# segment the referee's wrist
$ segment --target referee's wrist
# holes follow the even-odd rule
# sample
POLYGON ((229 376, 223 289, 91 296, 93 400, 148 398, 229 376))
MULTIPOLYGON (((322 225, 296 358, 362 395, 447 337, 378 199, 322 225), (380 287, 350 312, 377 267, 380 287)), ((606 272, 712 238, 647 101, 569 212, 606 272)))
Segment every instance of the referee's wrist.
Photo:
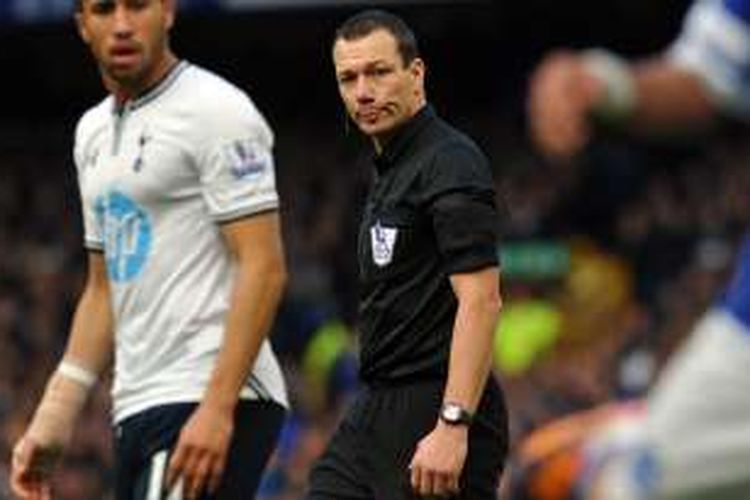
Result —
POLYGON ((445 401, 442 405, 439 412, 439 420, 448 426, 468 428, 472 423, 474 416, 465 406, 459 403, 450 401, 445 401))
POLYGON ((468 439, 469 431, 471 426, 465 425, 452 425, 448 424, 441 419, 439 419, 435 429, 443 433, 453 436, 454 439, 468 439))

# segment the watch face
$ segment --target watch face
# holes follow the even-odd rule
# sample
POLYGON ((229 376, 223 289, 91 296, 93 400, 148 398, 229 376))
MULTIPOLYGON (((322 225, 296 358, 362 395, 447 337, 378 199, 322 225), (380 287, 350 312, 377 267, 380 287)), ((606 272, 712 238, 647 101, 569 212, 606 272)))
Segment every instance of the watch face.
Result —
POLYGON ((456 405, 445 405, 442 412, 443 417, 446 421, 451 422, 459 422, 461 419, 461 414, 462 412, 460 407, 456 405))

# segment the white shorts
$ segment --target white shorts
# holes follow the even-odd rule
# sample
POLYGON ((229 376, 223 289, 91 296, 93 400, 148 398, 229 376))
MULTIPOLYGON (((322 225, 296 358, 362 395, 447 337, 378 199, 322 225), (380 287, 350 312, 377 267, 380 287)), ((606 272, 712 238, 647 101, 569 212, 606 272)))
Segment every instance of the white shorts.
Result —
POLYGON ((581 484, 589 500, 750 500, 750 330, 724 309, 713 309, 706 314, 696 326, 686 344, 673 357, 652 390, 643 417, 615 420, 608 423, 594 433, 587 446, 588 475, 583 476, 581 484))
POLYGON ((647 440, 653 443, 659 469, 662 496, 668 498, 713 498, 724 500, 737 499, 750 500, 750 330, 725 309, 717 308, 708 312, 696 326, 684 347, 674 355, 649 396, 645 430, 647 440), (719 493, 715 488, 731 487, 735 493, 719 493), (692 495, 701 491, 716 491, 708 497, 692 495))

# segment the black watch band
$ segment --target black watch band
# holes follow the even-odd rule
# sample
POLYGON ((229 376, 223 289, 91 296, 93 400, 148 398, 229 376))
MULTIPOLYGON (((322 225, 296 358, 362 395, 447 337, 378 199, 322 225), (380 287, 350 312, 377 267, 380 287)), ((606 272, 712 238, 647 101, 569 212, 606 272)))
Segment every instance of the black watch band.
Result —
POLYGON ((446 424, 455 426, 462 425, 469 426, 472 422, 474 416, 460 405, 461 404, 450 402, 444 402, 440 410, 439 417, 446 424))

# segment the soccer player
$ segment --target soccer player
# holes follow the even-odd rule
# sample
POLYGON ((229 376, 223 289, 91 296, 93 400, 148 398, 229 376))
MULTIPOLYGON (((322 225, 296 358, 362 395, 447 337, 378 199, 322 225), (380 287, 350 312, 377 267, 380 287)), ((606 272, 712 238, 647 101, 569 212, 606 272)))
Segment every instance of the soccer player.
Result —
MULTIPOLYGON (((531 133, 541 149, 553 157, 571 157, 590 140, 593 127, 602 122, 618 126, 637 134, 651 134, 709 127, 722 113, 750 119, 750 0, 699 0, 690 9, 679 37, 664 54, 631 64, 605 50, 553 53, 542 62, 531 81, 529 106, 531 133)), ((750 498, 750 349, 750 239, 746 239, 740 251, 733 279, 726 290, 695 327, 690 340, 664 372, 650 396, 640 447, 605 462, 592 484, 591 497, 611 499, 648 498, 708 498, 725 500, 750 498)))
POLYGON ((239 89, 210 72, 178 59, 169 47, 169 35, 175 16, 175 0, 80 0, 76 14, 78 30, 94 56, 109 96, 82 116, 76 131, 74 153, 82 202, 89 274, 74 316, 64 357, 51 377, 31 422, 13 451, 12 488, 20 498, 49 498, 52 467, 71 437, 75 421, 92 386, 114 357, 113 414, 115 429, 116 496, 118 500, 169 498, 252 499, 267 459, 273 449, 288 404, 282 374, 266 338, 281 295, 286 276, 280 236, 272 152, 272 132, 250 99, 239 89))
POLYGON ((374 181, 360 226, 358 249, 360 292, 360 376, 364 385, 310 476, 309 499, 407 499, 419 495, 442 495, 477 500, 494 499, 507 449, 507 421, 502 392, 490 373, 493 335, 501 303, 497 257, 498 216, 489 161, 472 140, 443 121, 425 99, 425 64, 419 55, 414 34, 400 18, 384 11, 370 10, 359 13, 342 24, 335 36, 332 51, 339 92, 351 119, 374 144, 374 181))

